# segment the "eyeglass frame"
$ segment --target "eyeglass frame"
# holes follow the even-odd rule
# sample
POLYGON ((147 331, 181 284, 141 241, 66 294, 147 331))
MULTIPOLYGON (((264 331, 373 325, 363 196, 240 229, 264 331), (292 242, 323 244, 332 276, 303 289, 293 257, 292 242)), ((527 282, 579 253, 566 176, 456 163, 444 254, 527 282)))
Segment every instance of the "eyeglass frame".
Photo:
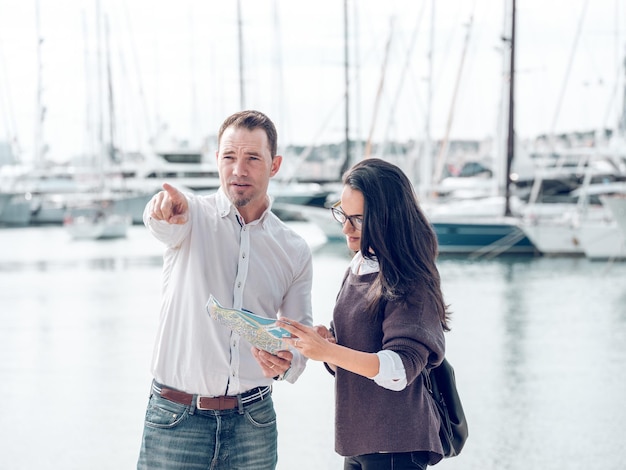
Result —
POLYGON ((361 231, 363 224, 363 215, 348 215, 344 212, 340 206, 341 201, 337 201, 330 209, 334 219, 338 222, 343 226, 348 220, 352 226, 356 230, 361 231))

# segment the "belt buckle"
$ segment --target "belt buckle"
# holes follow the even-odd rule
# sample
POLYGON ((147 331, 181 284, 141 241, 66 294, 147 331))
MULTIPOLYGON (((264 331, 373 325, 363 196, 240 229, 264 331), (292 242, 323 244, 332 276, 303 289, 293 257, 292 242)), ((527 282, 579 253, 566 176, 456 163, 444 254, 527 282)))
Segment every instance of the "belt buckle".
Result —
POLYGON ((204 411, 215 410, 220 410, 218 411, 233 409, 237 407, 237 399, 234 397, 218 396, 220 397, 209 397, 197 395, 196 398, 196 409, 204 411), (210 404, 206 407, 202 407, 201 402, 202 398, 210 402, 210 404))
POLYGON ((212 409, 210 408, 203 408, 201 405, 201 399, 204 397, 200 395, 197 395, 196 398, 196 409, 203 411, 206 411, 212 409))

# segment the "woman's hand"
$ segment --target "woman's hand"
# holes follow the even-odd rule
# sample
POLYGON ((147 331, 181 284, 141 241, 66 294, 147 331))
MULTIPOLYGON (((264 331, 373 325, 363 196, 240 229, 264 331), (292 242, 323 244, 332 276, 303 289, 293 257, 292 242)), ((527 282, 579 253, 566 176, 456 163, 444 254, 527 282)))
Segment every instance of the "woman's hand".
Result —
POLYGON ((336 339, 331 331, 326 326, 322 325, 317 325, 312 328, 322 337, 332 343, 336 343, 336 339))
POLYGON ((284 317, 278 320, 281 326, 292 334, 292 338, 283 338, 283 340, 294 347, 305 356, 311 359, 326 362, 334 370, 338 367, 369 378, 375 377, 379 373, 380 361, 376 354, 356 350, 337 344, 333 337, 331 332, 324 327, 311 327, 303 325, 296 321, 284 317))
POLYGON ((280 326, 288 331, 292 334, 292 338, 283 338, 284 341, 291 345, 302 354, 307 357, 314 360, 327 362, 330 356, 332 349, 336 342, 330 331, 326 327, 322 326, 308 327, 296 321, 284 317, 279 320, 280 326))

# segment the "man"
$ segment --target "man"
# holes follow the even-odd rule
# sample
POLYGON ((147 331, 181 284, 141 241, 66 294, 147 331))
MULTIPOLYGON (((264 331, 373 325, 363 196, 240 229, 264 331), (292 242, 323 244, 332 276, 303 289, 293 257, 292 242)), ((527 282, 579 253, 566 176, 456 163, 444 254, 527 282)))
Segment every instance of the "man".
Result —
POLYGON ((254 348, 232 331, 211 319, 204 307, 211 294, 225 307, 244 309, 273 318, 284 313, 306 324, 311 325, 312 255, 307 243, 272 214, 267 192, 269 181, 279 170, 283 158, 277 154, 277 132, 271 120, 258 111, 241 111, 227 118, 219 129, 217 159, 221 185, 216 194, 205 196, 185 194, 168 184, 148 204, 144 213, 144 222, 153 235, 165 245, 161 313, 152 364, 154 380, 147 410, 138 469, 274 469, 277 461, 277 440, 276 419, 271 396, 272 380, 295 381, 304 370, 306 359, 296 351, 286 350, 274 355, 254 348))

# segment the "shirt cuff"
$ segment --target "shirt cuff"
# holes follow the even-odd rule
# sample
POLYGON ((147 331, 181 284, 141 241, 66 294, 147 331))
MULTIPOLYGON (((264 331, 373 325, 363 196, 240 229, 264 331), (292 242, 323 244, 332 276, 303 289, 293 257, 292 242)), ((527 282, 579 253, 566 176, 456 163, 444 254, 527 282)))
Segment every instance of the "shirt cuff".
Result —
POLYGON ((306 366, 307 358, 300 353, 293 351, 293 355, 291 364, 289 368, 282 374, 278 376, 275 380, 283 380, 293 384, 300 376, 304 370, 306 366))
POLYGON ((287 370, 282 373, 278 375, 273 377, 273 380, 277 381, 281 381, 286 379, 288 376, 291 369, 291 365, 287 370))
POLYGON ((376 384, 384 388, 394 391, 401 391, 406 387, 407 383, 406 372, 400 356, 396 352, 389 350, 383 350, 376 353, 379 359, 379 373, 372 378, 376 384))

